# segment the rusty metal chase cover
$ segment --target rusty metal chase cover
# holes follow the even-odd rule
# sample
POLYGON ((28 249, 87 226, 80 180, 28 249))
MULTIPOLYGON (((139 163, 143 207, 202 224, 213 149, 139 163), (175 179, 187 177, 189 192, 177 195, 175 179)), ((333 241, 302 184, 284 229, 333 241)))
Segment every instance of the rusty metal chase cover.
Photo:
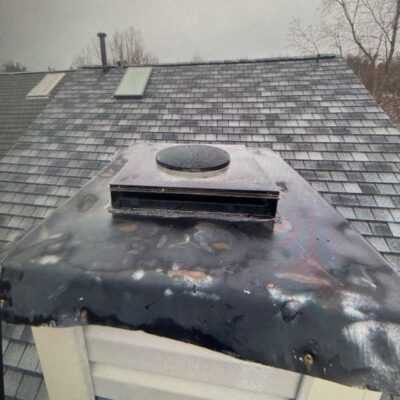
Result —
MULTIPOLYGON (((400 393, 400 323, 399 298, 400 276, 316 191, 280 158, 268 149, 249 149, 252 159, 282 191, 275 226, 262 223, 182 217, 171 219, 110 213, 109 185, 130 162, 132 154, 139 154, 140 146, 125 150, 93 180, 43 222, 10 246, 2 256, 0 296, 7 299, 2 312, 6 321, 33 325, 48 324, 63 326, 90 323, 144 331, 203 346, 247 360, 323 378, 344 384, 394 393, 400 393)), ((154 157, 161 146, 149 145, 154 157)), ((128 169, 133 175, 139 171, 128 169)))

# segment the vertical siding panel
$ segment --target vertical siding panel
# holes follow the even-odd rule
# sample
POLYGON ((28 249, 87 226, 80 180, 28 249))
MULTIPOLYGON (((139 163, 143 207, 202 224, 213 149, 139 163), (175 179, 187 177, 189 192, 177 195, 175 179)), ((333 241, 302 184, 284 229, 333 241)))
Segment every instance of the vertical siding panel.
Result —
POLYGON ((32 330, 39 356, 50 400, 94 400, 95 398, 90 367, 88 359, 83 328, 79 327, 63 328, 35 327, 32 330))

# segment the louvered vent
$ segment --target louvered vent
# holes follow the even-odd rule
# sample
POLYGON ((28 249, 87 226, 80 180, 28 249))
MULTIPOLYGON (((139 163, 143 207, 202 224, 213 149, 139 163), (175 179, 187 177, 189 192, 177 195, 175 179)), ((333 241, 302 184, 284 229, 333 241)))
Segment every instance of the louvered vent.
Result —
POLYGON ((231 217, 238 218, 274 219, 276 212, 279 192, 275 184, 269 179, 268 175, 251 156, 246 147, 234 146, 177 145, 157 144, 153 145, 138 145, 134 146, 127 164, 110 184, 112 208, 114 212, 121 212, 148 215, 177 216, 181 215, 197 217, 206 216, 217 218, 231 217))

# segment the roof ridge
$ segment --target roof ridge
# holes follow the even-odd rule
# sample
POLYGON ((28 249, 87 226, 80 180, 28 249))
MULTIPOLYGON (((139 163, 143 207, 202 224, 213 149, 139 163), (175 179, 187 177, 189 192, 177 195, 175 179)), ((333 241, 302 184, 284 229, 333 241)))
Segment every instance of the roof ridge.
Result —
MULTIPOLYGON (((323 54, 307 56, 298 56, 276 57, 265 58, 243 59, 214 60, 210 61, 201 61, 173 62, 159 63, 143 64, 139 66, 161 67, 178 66, 203 65, 237 64, 270 62, 293 61, 307 61, 329 59, 338 58, 338 55, 328 53, 327 54, 323 54)), ((61 70, 30 71, 8 72, 0 72, 0 75, 16 75, 39 74, 64 73, 73 71, 77 69, 59 69, 61 70)), ((103 67, 100 65, 89 65, 81 67, 83 69, 99 69, 103 67)), ((140 65, 128 64, 124 64, 123 67, 134 67, 140 65)), ((109 65, 108 68, 117 68, 117 65, 109 65)))
MULTIPOLYGON (((300 61, 308 61, 339 58, 334 54, 320 54, 316 56, 299 56, 277 57, 266 58, 244 59, 221 60, 209 61, 196 61, 161 63, 156 63, 136 65, 132 64, 123 64, 123 67, 133 67, 137 66, 144 67, 168 67, 173 66, 210 65, 233 64, 245 64, 254 63, 279 62, 283 61, 287 62, 300 61)), ((99 69, 103 67, 100 65, 93 65, 89 66, 83 66, 82 69, 99 69)), ((109 65, 109 68, 114 68, 119 67, 116 65, 109 65)))
POLYGON ((65 73, 70 72, 75 70, 73 69, 66 69, 62 70, 57 70, 47 71, 49 70, 43 71, 24 71, 4 72, 0 72, 0 76, 3 75, 27 75, 32 74, 30 75, 37 74, 44 74, 61 73, 65 73))

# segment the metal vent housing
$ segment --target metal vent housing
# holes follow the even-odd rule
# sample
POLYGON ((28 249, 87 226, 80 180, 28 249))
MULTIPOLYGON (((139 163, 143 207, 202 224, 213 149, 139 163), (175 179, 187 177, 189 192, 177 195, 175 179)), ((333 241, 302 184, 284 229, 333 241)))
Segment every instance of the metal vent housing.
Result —
POLYGON ((132 147, 128 162, 110 184, 112 212, 129 213, 140 215, 161 215, 165 217, 184 216, 217 218, 222 219, 254 219, 273 220, 276 214, 279 192, 277 187, 268 176, 268 172, 259 165, 246 147, 239 146, 174 145, 162 143, 155 144, 139 144, 132 147))

